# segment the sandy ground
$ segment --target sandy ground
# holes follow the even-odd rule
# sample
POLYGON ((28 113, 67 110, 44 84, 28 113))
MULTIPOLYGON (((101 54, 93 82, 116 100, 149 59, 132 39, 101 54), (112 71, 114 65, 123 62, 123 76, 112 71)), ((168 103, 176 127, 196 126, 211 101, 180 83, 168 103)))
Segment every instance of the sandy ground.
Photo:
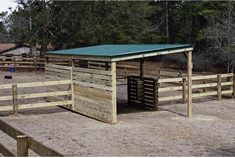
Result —
MULTIPOLYGON (((5 116, 0 118, 29 135, 67 156, 235 156, 235 104, 234 100, 229 99, 221 101, 212 101, 194 104, 193 112, 194 118, 186 118, 180 115, 184 113, 185 109, 185 105, 181 104, 176 104, 168 106, 163 106, 159 112, 152 112, 140 110, 117 115, 119 121, 116 125, 111 125, 100 122, 75 113, 70 112, 60 109, 55 109, 47 112, 43 111, 35 113, 26 112, 18 116, 5 116)), ((1 133, 0 134, 1 143, 7 144, 13 148, 14 144, 10 142, 8 137, 1 133)))
MULTIPOLYGON (((193 105, 193 118, 188 118, 184 117, 186 110, 186 104, 178 104, 162 105, 159 111, 154 112, 135 107, 129 107, 125 104, 126 100, 125 95, 125 86, 118 86, 118 123, 114 125, 106 124, 79 114, 70 112, 60 108, 36 110, 29 110, 22 112, 18 115, 9 115, 1 114, 0 118, 29 135, 67 156, 235 156, 235 102, 232 98, 220 101, 213 101, 195 102, 193 105)), ((8 82, 8 83, 16 81, 19 82, 36 81, 43 80, 43 74, 40 72, 17 72, 13 80, 1 80, 0 84, 8 82)), ((0 131, 0 142, 8 147, 14 152, 16 152, 16 142, 5 134, 0 131)), ((36 156, 31 151, 30 156, 36 156)))

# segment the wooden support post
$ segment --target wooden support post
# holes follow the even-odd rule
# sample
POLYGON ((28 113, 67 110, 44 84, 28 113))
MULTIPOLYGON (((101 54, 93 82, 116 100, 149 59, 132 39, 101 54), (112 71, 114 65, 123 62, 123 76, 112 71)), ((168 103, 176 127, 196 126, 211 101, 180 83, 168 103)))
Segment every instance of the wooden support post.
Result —
POLYGON ((186 77, 183 77, 182 80, 182 103, 186 103, 187 101, 187 85, 186 80, 187 82, 186 77))
POLYGON ((13 84, 12 87, 12 99, 13 107, 13 111, 16 115, 18 112, 18 106, 17 93, 17 84, 13 84))
POLYGON ((192 65, 193 67, 192 60, 192 51, 189 51, 187 54, 187 67, 188 83, 188 96, 187 111, 187 115, 188 117, 192 117, 192 65))
POLYGON ((21 136, 17 136, 17 156, 24 157, 28 156, 28 136, 26 135, 19 135, 21 136))
POLYGON ((222 98, 222 95, 221 90, 222 92, 221 87, 221 83, 222 81, 221 76, 219 73, 217 76, 217 95, 219 100, 223 99, 222 98))
POLYGON ((73 78, 74 62, 74 60, 72 60, 72 61, 71 65, 72 63, 71 70, 71 94, 72 106, 72 110, 75 110, 74 101, 74 91, 73 78))
POLYGON ((233 75, 233 97, 235 100, 235 72, 233 75))
POLYGON ((111 82, 112 86, 112 123, 116 123, 117 121, 117 103, 116 99, 117 101, 116 94, 116 62, 112 62, 111 65, 111 78, 112 84, 111 82))
POLYGON ((154 105, 155 105, 153 110, 157 111, 158 109, 159 101, 158 97, 159 99, 159 91, 158 90, 160 85, 158 81, 158 78, 154 80, 154 105))
POLYGON ((143 80, 144 74, 144 58, 141 58, 140 61, 140 79, 143 80))

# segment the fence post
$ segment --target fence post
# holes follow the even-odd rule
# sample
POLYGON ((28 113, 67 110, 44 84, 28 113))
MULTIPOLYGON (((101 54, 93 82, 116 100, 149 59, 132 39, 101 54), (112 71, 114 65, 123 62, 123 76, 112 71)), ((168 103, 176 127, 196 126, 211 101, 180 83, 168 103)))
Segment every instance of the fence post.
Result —
POLYGON ((219 100, 223 99, 222 98, 221 89, 221 83, 222 81, 221 76, 219 73, 217 76, 217 95, 219 100))
POLYGON ((13 57, 13 64, 16 71, 16 60, 14 56, 13 57))
POLYGON ((37 66, 36 63, 36 57, 34 57, 34 68, 36 72, 37 67, 35 66, 37 66))
POLYGON ((12 84, 12 97, 13 107, 13 111, 16 115, 18 112, 18 106, 17 93, 17 84, 12 84))
POLYGON ((186 103, 187 99, 187 95, 186 97, 187 93, 187 88, 186 77, 183 77, 182 80, 182 96, 183 94, 182 98, 182 102, 185 103, 186 103))
POLYGON ((233 97, 235 100, 235 72, 233 75, 233 97))
POLYGON ((154 106, 155 104, 154 110, 158 111, 156 110, 158 110, 159 101, 158 97, 159 99, 159 85, 158 78, 154 80, 154 106))
POLYGON ((19 135, 21 136, 17 136, 17 156, 24 157, 28 156, 28 136, 26 135, 19 135))

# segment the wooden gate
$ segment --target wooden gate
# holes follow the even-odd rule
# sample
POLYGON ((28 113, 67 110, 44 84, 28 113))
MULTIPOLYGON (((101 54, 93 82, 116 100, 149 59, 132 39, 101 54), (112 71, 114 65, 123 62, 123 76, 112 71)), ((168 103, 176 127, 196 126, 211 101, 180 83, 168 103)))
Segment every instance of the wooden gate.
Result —
POLYGON ((157 87, 158 89, 157 80, 157 79, 145 77, 142 79, 138 76, 129 76, 127 77, 128 81, 128 105, 141 105, 150 110, 157 110, 158 102, 158 92, 157 87))

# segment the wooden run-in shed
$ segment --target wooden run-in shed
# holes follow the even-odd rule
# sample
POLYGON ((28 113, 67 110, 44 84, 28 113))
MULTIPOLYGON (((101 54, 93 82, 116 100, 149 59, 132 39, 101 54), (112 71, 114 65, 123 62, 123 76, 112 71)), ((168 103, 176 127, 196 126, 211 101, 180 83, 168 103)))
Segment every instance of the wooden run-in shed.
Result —
MULTIPOLYGON (((49 59, 57 58, 70 59, 72 68, 74 88, 74 105, 73 110, 88 116, 102 121, 107 122, 112 124, 117 122, 117 102, 116 79, 116 62, 133 59, 139 59, 140 63, 140 72, 139 77, 140 79, 144 77, 144 65, 143 67, 144 58, 176 53, 184 53, 187 59, 187 70, 188 74, 187 81, 188 86, 187 91, 188 92, 187 97, 187 111, 188 117, 192 117, 192 87, 191 89, 192 82, 192 53, 193 47, 189 44, 123 44, 119 45, 102 45, 79 48, 46 52, 46 58, 49 59), (87 65, 88 61, 104 62, 104 69, 98 69, 92 68, 87 65)), ((50 62, 46 65, 52 65, 50 62)), ((50 69, 46 69, 46 71, 50 71, 50 69)))

